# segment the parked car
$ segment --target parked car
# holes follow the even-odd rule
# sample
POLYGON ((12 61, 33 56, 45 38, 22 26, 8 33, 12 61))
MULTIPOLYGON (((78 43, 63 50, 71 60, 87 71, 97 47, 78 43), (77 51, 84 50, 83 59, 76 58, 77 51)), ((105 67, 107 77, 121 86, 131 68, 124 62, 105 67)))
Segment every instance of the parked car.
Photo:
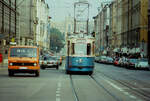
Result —
POLYGON ((120 65, 119 64, 119 59, 121 58, 115 58, 114 63, 112 63, 116 66, 120 65))
POLYGON ((149 59, 144 58, 142 59, 138 59, 137 64, 136 62, 135 68, 148 68, 149 67, 148 60, 149 59))
POLYGON ((129 60, 127 58, 123 57, 121 57, 118 62, 119 62, 118 65, 122 67, 126 67, 126 66, 128 62, 127 60, 129 60))
POLYGON ((137 63, 137 59, 128 59, 127 68, 135 68, 135 64, 137 63))
POLYGON ((108 57, 104 56, 100 56, 100 58, 98 62, 102 63, 106 63, 106 58, 108 57))
POLYGON ((113 58, 109 57, 106 57, 106 63, 109 64, 113 64, 113 60, 114 62, 113 58))
POLYGON ((96 56, 95 58, 95 62, 99 62, 100 58, 100 56, 96 56))
POLYGON ((58 61, 56 57, 44 57, 44 61, 43 59, 41 66, 41 69, 50 68, 56 68, 58 71, 59 67, 58 61))
POLYGON ((128 58, 124 58, 123 57, 121 66, 126 67, 128 63, 128 58))
POLYGON ((41 65, 43 60, 43 56, 41 55, 40 54, 39 61, 40 66, 41 65))

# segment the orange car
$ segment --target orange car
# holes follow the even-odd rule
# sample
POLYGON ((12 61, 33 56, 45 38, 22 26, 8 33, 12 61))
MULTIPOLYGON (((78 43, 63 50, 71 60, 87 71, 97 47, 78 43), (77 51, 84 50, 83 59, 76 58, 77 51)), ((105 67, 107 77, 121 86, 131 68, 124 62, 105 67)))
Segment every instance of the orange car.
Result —
POLYGON ((13 76, 15 72, 16 73, 35 73, 35 76, 39 76, 40 69, 39 60, 39 48, 35 46, 11 46, 9 50, 8 57, 8 74, 9 76, 13 76))

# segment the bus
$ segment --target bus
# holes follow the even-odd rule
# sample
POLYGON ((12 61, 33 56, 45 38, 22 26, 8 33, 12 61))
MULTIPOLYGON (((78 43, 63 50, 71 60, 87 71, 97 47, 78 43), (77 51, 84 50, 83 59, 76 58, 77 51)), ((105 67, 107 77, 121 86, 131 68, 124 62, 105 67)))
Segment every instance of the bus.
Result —
POLYGON ((8 57, 8 75, 10 76, 14 76, 15 73, 35 73, 35 76, 38 77, 39 75, 40 70, 39 59, 39 48, 35 46, 12 46, 9 48, 8 57))

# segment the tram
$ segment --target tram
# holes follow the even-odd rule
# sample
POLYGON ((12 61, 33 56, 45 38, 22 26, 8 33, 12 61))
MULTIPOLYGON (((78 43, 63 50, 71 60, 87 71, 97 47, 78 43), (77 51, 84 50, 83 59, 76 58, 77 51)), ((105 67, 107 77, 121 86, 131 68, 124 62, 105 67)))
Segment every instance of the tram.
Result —
POLYGON ((86 72, 90 74, 90 76, 93 72, 94 68, 94 59, 95 55, 94 51, 95 47, 95 40, 94 36, 92 36, 89 32, 88 28, 89 16, 89 3, 87 1, 83 1, 79 0, 79 2, 75 2, 74 5, 74 32, 71 34, 70 32, 67 36, 66 40, 67 51, 66 60, 66 64, 65 69, 66 67, 66 73, 69 74, 73 72, 86 72))
POLYGON ((67 51, 66 64, 65 68, 66 66, 66 73, 69 74, 73 72, 87 72, 90 76, 93 72, 94 68, 94 62, 95 52, 94 54, 95 50, 94 51, 95 47, 95 38, 91 36, 86 35, 88 36, 84 37, 86 36, 82 37, 78 36, 80 35, 75 35, 70 37, 69 37, 67 41, 67 51))

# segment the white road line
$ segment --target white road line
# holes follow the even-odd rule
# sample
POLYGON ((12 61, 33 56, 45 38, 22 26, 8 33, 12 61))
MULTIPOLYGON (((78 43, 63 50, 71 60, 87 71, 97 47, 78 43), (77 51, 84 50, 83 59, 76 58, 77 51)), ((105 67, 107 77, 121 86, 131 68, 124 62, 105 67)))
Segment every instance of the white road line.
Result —
POLYGON ((56 94, 56 98, 61 96, 60 95, 60 94, 56 94))
POLYGON ((138 99, 136 97, 132 95, 127 92, 124 91, 124 90, 113 83, 109 82, 111 81, 106 80, 105 81, 111 85, 113 87, 124 93, 126 95, 133 99, 138 99))
POLYGON ((57 85, 56 96, 56 101, 61 101, 60 96, 61 96, 60 91, 61 93, 61 82, 59 81, 57 85))
POLYGON ((61 87, 61 83, 59 81, 58 85, 59 89, 61 87))
POLYGON ((60 91, 61 88, 57 88, 57 91, 60 91))
POLYGON ((61 91, 56 91, 56 94, 59 94, 60 92, 61 91))
POLYGON ((124 92, 125 95, 129 95, 129 93, 128 92, 124 92))
POLYGON ((60 98, 56 98, 56 101, 61 101, 60 98))
POLYGON ((136 97, 131 95, 130 96, 132 99, 136 99, 136 97))
POLYGON ((104 80, 107 82, 112 86, 120 91, 125 91, 123 89, 114 84, 107 80, 104 80))

